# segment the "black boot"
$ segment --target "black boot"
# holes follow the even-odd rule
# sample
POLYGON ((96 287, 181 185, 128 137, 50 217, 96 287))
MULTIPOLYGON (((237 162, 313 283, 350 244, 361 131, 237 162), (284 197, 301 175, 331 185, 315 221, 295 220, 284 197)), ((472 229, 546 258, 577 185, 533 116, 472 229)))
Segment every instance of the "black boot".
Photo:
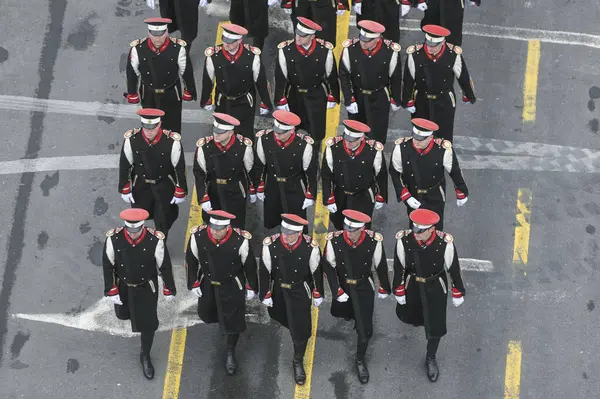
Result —
POLYGON ((427 376, 431 383, 432 382, 436 382, 439 376, 439 370, 436 359, 434 354, 434 356, 427 356, 426 359, 425 364, 427 372, 427 376))
POLYGON ((237 362, 235 356, 235 350, 239 336, 239 334, 228 334, 227 337, 227 353, 225 366, 226 374, 230 376, 235 374, 237 367, 237 362))
POLYGON ((368 345, 369 340, 367 339, 361 341, 359 337, 357 348, 356 366, 357 374, 359 381, 363 384, 368 383, 369 379, 369 372, 366 364, 365 357, 366 352, 368 345))
POLYGON ((142 352, 140 355, 140 360, 142 367, 143 373, 146 379, 151 380, 154 378, 154 368, 149 354, 142 352))
POLYGON ((300 343, 294 343, 294 354, 293 363, 294 379, 297 385, 304 385, 306 381, 306 374, 303 365, 303 360, 306 349, 307 344, 308 340, 300 343))

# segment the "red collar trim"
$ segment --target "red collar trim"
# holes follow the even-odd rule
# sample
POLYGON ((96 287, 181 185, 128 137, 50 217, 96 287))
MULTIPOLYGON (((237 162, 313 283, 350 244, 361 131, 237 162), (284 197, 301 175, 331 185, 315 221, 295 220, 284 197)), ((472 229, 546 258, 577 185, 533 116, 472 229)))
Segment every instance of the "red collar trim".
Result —
POLYGON ((230 225, 227 228, 228 230, 224 238, 218 241, 212 236, 210 228, 207 228, 208 237, 211 241, 213 244, 217 244, 221 245, 223 244, 231 237, 233 230, 230 225))
POLYGON ((424 45, 425 52, 427 56, 430 60, 438 60, 444 53, 446 48, 446 44, 444 43, 441 50, 434 56, 428 51, 428 49, 427 45, 424 45))
POLYGON ((123 229, 125 238, 129 243, 131 245, 138 245, 145 237, 147 231, 146 228, 143 228, 142 233, 136 240, 133 240, 129 234, 126 229, 123 229))
POLYGON ((357 243, 352 242, 348 236, 347 231, 344 230, 343 235, 343 237, 347 244, 352 247, 356 247, 360 245, 364 240, 366 236, 366 233, 364 229, 363 228, 360 238, 355 242, 357 243))
POLYGON ((232 54, 227 51, 223 49, 223 51, 222 52, 224 56, 228 61, 233 62, 237 61, 241 56, 243 50, 243 46, 244 45, 240 44, 236 53, 232 55, 232 54))
POLYGON ((368 50, 362 49, 363 53, 368 56, 373 56, 381 49, 383 41, 381 37, 380 37, 377 44, 372 50, 368 50))
POLYGON ((142 131, 142 135, 144 139, 147 143, 149 145, 156 145, 159 141, 161 138, 163 134, 163 132, 162 128, 160 128, 158 133, 154 139, 153 138, 152 142, 147 138, 144 132, 145 131, 142 131))
POLYGON ((286 148, 288 146, 293 142, 296 135, 294 131, 287 141, 283 142, 277 138, 275 134, 273 136, 275 141, 278 146, 282 148, 286 148))
POLYGON ((236 139, 235 134, 232 134, 228 143, 224 146, 215 140, 213 140, 217 148, 221 151, 226 151, 230 149, 233 145, 236 139))
POLYGON ((157 49, 154 45, 153 45, 151 40, 147 40, 148 46, 150 50, 156 54, 158 54, 164 51, 169 45, 170 40, 167 36, 167 38, 161 47, 157 49))
POLYGON ((291 246, 287 244, 283 241, 283 238, 281 234, 279 237, 280 241, 284 248, 288 250, 289 251, 293 251, 299 247, 302 241, 301 237, 299 237, 297 241, 291 246))
POLYGON ((420 246, 424 246, 427 247, 432 244, 435 239, 436 235, 436 230, 434 229, 430 237, 424 242, 421 241, 416 239, 415 237, 415 239, 420 246))
POLYGON ((347 141, 343 140, 343 145, 344 149, 349 156, 355 156, 355 157, 359 155, 365 147, 366 143, 366 139, 365 141, 364 137, 361 143, 357 148, 357 149, 353 151, 347 147, 346 142, 347 141))
POLYGON ((300 46, 297 44, 296 43, 296 47, 299 53, 306 57, 312 54, 316 48, 316 38, 313 38, 311 44, 308 49, 305 50, 304 47, 300 46))
POLYGON ((414 139, 412 143, 414 149, 416 150, 418 154, 423 155, 425 155, 429 153, 433 147, 434 143, 433 139, 432 139, 426 148, 422 149, 417 148, 414 144, 414 139))

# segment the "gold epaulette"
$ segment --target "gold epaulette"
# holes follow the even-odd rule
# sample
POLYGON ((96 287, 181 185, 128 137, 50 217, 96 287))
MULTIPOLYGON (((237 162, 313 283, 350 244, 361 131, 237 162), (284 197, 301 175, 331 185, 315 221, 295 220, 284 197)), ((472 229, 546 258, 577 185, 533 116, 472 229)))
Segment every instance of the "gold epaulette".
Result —
POLYGON ((187 46, 187 42, 181 39, 170 37, 171 41, 174 43, 179 45, 183 47, 187 46))
POLYGON ((124 133, 124 138, 127 139, 128 139, 139 132, 140 130, 140 128, 134 128, 136 129, 129 130, 124 133))
POLYGON ((333 44, 329 42, 319 38, 317 38, 316 41, 327 48, 327 49, 332 50, 334 48, 333 44))
POLYGON ((281 49, 288 46, 289 45, 295 41, 292 39, 289 40, 286 40, 278 44, 280 45, 276 46, 279 48, 277 49, 281 49))
POLYGON ((403 143, 411 139, 410 137, 401 137, 403 138, 399 138, 395 140, 395 144, 398 145, 403 143))
POLYGON ((134 47, 145 41, 146 41, 147 38, 143 38, 141 39, 137 39, 131 42, 130 45, 132 47, 134 47))

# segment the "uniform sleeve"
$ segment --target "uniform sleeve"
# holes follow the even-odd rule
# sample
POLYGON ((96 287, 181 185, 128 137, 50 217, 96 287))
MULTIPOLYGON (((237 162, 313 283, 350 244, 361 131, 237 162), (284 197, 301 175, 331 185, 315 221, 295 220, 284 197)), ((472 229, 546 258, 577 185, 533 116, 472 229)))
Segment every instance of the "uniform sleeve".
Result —
POLYGON ((246 146, 245 148, 243 160, 244 166, 244 174, 248 184, 249 190, 249 194, 255 194, 256 192, 255 187, 252 176, 254 163, 254 152, 252 146, 246 146))
POLYGON ((385 161, 385 157, 382 150, 378 151, 374 160, 374 168, 378 189, 377 198, 376 198, 378 202, 387 202, 388 194, 388 172, 387 167, 385 161))
POLYGON ((171 162, 173 167, 175 180, 176 184, 175 196, 179 197, 183 197, 187 194, 188 190, 187 181, 187 172, 184 153, 180 140, 174 140, 171 153, 171 162))
POLYGON ((271 279, 272 261, 270 252, 269 245, 263 245, 262 250, 261 256, 259 260, 259 298, 261 301, 271 296, 271 279))
POLYGON ((459 164, 456 154, 452 148, 447 148, 444 153, 443 160, 444 167, 446 171, 450 176, 454 184, 456 193, 457 199, 463 199, 468 196, 468 189, 461 170, 459 164))
POLYGON ((262 102, 269 110, 273 110, 273 106, 268 88, 268 84, 267 80, 264 66, 261 60, 261 56, 255 53, 253 64, 253 77, 256 88, 260 96, 262 102))
POLYGON ((404 70, 403 79, 403 84, 401 104, 403 108, 414 106, 414 92, 415 84, 416 68, 413 53, 408 54, 404 70))
POLYGON ((199 204, 209 201, 210 199, 207 194, 207 189, 210 176, 207 170, 205 153, 204 152, 203 146, 197 146, 196 152, 194 158, 193 167, 193 171, 196 190, 197 198, 199 204))
POLYGON ((328 92, 328 101, 339 103, 340 101, 340 88, 338 76, 338 72, 337 68, 336 61, 333 51, 329 50, 327 57, 326 64, 326 72, 328 92))
POLYGON ((394 274, 392 286, 395 293, 399 291, 401 287, 403 292, 404 289, 405 275, 405 248, 402 239, 397 239, 394 254, 394 274))
POLYGON ((335 203, 334 188, 333 160, 332 146, 327 146, 324 152, 321 169, 322 189, 323 198, 322 199, 325 206, 335 203))
POLYGON ((341 86, 341 90, 344 97, 344 104, 348 107, 351 103, 353 98, 353 94, 351 76, 351 68, 349 52, 348 47, 344 47, 341 54, 341 59, 339 67, 339 78, 341 86))
POLYGON ((164 239, 159 239, 156 247, 155 254, 155 258, 157 265, 159 271, 165 288, 169 290, 172 295, 176 295, 176 289, 172 269, 172 264, 170 256, 166 245, 164 239))
POLYGON ((139 68, 139 59, 136 47, 131 47, 126 68, 126 86, 127 94, 133 95, 137 94, 139 85, 139 77, 140 73, 139 68))
POLYGON ((285 56, 284 49, 279 49, 275 69, 275 88, 274 101, 276 105, 282 105, 287 104, 287 100, 284 96, 288 83, 288 78, 287 61, 285 56))
POLYGON ((187 275, 187 287, 190 291, 192 288, 200 286, 200 281, 202 278, 203 273, 201 265, 199 261, 199 256, 198 249, 196 241, 196 233, 191 233, 186 252, 186 258, 185 267, 187 275))
POLYGON ((305 195, 305 197, 311 199, 315 199, 317 194, 317 175, 318 161, 316 156, 313 155, 314 148, 312 144, 306 143, 306 145, 302 156, 303 168, 307 181, 307 185, 305 195))
POLYGON ((309 260, 309 265, 312 277, 313 283, 313 298, 320 298, 325 296, 324 290, 323 271, 323 265, 321 261, 321 254, 319 246, 313 246, 309 260))
POLYGON ((253 170, 252 175, 252 179, 257 192, 264 192, 264 182, 266 170, 266 161, 262 137, 257 137, 255 145, 255 153, 253 170))
POLYGON ((340 289, 339 279, 336 268, 336 262, 335 253, 331 241, 327 240, 325 249, 321 261, 323 271, 327 278, 329 284, 333 299, 337 297, 338 290, 340 289))
POLYGON ((133 159, 133 154, 130 139, 128 138, 124 140, 124 142, 121 151, 119 166, 119 180, 118 189, 121 194, 127 194, 131 193, 133 187, 132 186, 135 175, 134 176, 133 159))
POLYGON ((384 291, 389 294, 391 291, 389 277, 386 255, 382 240, 377 242, 373 256, 373 267, 376 271, 378 276, 380 288, 384 291))
POLYGON ((453 68, 454 73, 462 90, 464 99, 468 101, 473 104, 477 101, 476 100, 473 81, 470 77, 466 64, 462 55, 457 55, 453 68))
POLYGON ((197 92, 195 82, 192 62, 191 61, 189 55, 184 46, 181 46, 178 58, 179 74, 182 79, 184 84, 184 88, 189 92, 195 102, 197 98, 197 92))
POLYGON ((391 57, 389 69, 390 87, 391 102, 395 104, 400 103, 402 94, 402 73, 400 51, 393 51, 392 57, 391 57))
POLYGON ((405 201, 412 196, 411 195, 402 178, 403 174, 402 153, 400 144, 396 144, 391 157, 389 169, 389 174, 393 184, 395 191, 397 197, 399 202, 405 201))
POLYGON ((202 88, 200 102, 200 107, 203 107, 209 104, 212 104, 212 98, 211 98, 214 85, 215 74, 215 70, 212 58, 212 56, 206 56, 204 64, 202 82, 202 88))
POLYGON ((244 241, 240 247, 239 252, 247 282, 250 288, 246 287, 246 288, 250 289, 256 293, 258 292, 258 270, 256 260, 253 254, 252 248, 248 239, 244 239, 244 241))
POLYGON ((462 277, 460 269, 458 254, 453 242, 447 243, 444 256, 445 266, 448 271, 452 281, 452 287, 459 290, 464 297, 465 293, 465 288, 462 277))
POLYGON ((115 254, 112 242, 112 237, 107 237, 107 238, 104 244, 103 253, 103 265, 104 287, 104 295, 107 296, 109 292, 116 284, 115 259, 115 254))

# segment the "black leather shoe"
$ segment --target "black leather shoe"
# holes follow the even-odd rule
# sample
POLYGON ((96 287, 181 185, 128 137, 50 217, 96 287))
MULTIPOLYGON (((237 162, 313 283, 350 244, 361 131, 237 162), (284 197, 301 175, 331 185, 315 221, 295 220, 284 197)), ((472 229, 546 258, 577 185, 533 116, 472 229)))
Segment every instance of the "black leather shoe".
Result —
POLYGON ((225 363, 226 374, 230 376, 235 374, 235 373, 237 369, 237 364, 234 353, 233 351, 229 351, 227 352, 226 365, 225 363))
POLYGON ((304 385, 306 381, 306 374, 303 365, 303 360, 298 360, 294 359, 293 361, 293 365, 294 377, 296 384, 300 385, 304 385))
POLYGON ((431 357, 426 357, 426 361, 425 364, 427 371, 427 376, 431 383, 432 382, 436 382, 439 376, 439 370, 435 356, 431 357))
POLYGON ((364 360, 357 360, 356 363, 357 374, 359 381, 363 384, 364 384, 368 383, 369 379, 369 372, 367 368, 366 363, 364 360))
POLYGON ((143 373, 146 379, 151 380, 154 378, 154 368, 149 355, 142 353, 140 355, 140 360, 142 367, 143 373))

